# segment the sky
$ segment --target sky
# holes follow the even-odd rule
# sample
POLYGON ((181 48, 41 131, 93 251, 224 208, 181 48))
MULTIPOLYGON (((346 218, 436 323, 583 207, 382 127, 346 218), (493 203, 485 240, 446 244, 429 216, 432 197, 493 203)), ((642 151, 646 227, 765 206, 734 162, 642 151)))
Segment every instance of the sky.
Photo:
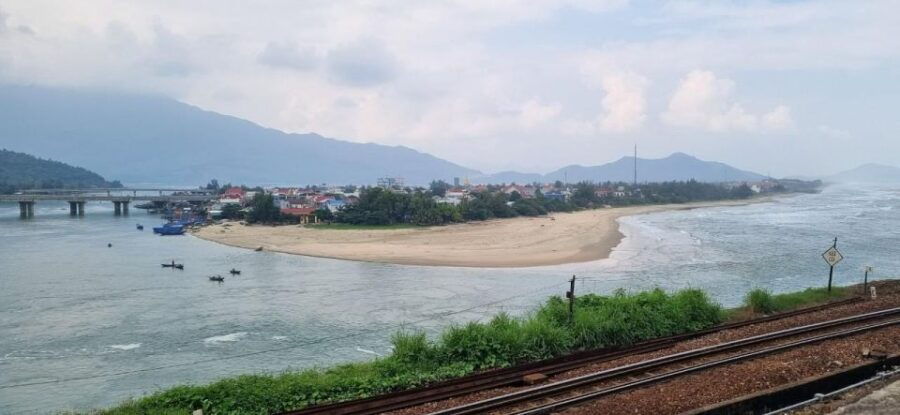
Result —
POLYGON ((827 174, 868 162, 900 165, 900 1, 641 1, 447 0, 425 1, 177 0, 133 1, 111 0, 0 0, 0 83, 73 87, 157 94, 289 132, 311 132, 345 140, 407 146, 485 172, 512 170, 543 173, 571 164, 593 165, 616 160, 638 146, 640 157, 657 158, 678 151, 775 176, 827 174))

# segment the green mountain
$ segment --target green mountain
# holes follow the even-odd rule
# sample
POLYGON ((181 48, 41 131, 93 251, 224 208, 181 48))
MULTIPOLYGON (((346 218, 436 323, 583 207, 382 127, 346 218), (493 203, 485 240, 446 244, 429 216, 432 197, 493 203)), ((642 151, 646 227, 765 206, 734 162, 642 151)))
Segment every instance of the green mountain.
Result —
POLYGON ((0 192, 10 192, 16 189, 33 188, 89 188, 122 187, 117 181, 109 182, 96 173, 80 167, 76 167, 57 161, 41 159, 28 154, 0 149, 0 192))

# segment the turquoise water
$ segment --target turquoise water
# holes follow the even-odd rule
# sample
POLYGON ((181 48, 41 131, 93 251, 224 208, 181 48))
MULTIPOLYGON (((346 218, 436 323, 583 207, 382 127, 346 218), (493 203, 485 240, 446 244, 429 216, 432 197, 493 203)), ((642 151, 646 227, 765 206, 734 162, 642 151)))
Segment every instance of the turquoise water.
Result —
POLYGON ((900 274, 900 189, 829 187, 822 194, 797 196, 750 206, 667 212, 621 219, 623 232, 628 236, 608 260, 580 264, 518 269, 487 269, 405 266, 310 258, 227 247, 189 237, 159 237, 149 230, 161 221, 134 209, 129 217, 114 217, 111 205, 89 204, 84 218, 70 218, 65 204, 39 203, 34 220, 19 220, 16 204, 0 205, 0 413, 34 413, 105 406, 179 383, 211 381, 221 377, 251 372, 270 372, 372 358, 389 352, 389 334, 400 328, 425 330, 432 334, 451 323, 483 318, 501 311, 525 313, 550 294, 562 294, 572 273, 579 275, 578 292, 609 292, 616 288, 639 289, 657 286, 669 289, 691 286, 706 289, 724 305, 738 304, 745 290, 759 285, 780 292, 826 283, 828 270, 820 256, 835 235, 846 260, 836 267, 836 284, 860 281, 862 265, 876 266, 875 278, 900 274), (159 264, 173 259, 186 265, 184 271, 162 269, 159 264), (207 281, 210 273, 226 275, 224 284, 207 281), (243 270, 236 278, 225 273, 233 267, 243 270), (144 233, 134 229, 137 222, 147 225, 144 233))

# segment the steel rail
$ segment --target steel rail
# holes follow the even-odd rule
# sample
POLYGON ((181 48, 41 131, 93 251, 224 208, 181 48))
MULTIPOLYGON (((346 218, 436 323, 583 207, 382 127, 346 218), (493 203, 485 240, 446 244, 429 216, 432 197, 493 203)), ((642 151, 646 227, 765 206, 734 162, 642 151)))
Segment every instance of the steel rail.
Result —
POLYGON ((481 413, 491 410, 558 394, 606 380, 627 375, 640 374, 648 370, 695 358, 708 356, 770 341, 838 326, 878 319, 900 314, 900 307, 872 312, 786 329, 686 351, 616 367, 532 388, 503 395, 431 413, 434 415, 457 415, 481 413))
POLYGON ((423 387, 395 392, 368 398, 312 407, 282 413, 293 415, 314 415, 323 414, 346 415, 371 415, 485 390, 521 383, 523 375, 534 373, 552 375, 588 365, 632 355, 661 350, 679 342, 709 334, 783 319, 824 310, 861 301, 860 296, 819 305, 737 322, 724 324, 698 331, 644 341, 625 348, 610 348, 581 352, 536 362, 528 363, 502 369, 496 369, 445 381, 423 387))
POLYGON ((900 319, 886 321, 810 337, 766 348, 739 354, 655 375, 583 394, 514 413, 512 415, 535 415, 549 413, 563 408, 599 398, 614 393, 669 379, 722 365, 748 360, 753 358, 823 341, 847 336, 900 324, 900 319))

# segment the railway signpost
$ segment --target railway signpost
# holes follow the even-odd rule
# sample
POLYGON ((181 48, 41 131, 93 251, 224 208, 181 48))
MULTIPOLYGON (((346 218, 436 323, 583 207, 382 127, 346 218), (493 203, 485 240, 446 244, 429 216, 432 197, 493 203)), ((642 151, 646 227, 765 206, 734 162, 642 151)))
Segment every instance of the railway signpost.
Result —
POLYGON ((842 260, 843 258, 842 254, 836 249, 837 238, 835 237, 832 247, 825 251, 822 255, 825 261, 830 267, 827 291, 830 293, 832 289, 832 282, 834 266, 842 260))
POLYGON ((865 294, 867 290, 867 285, 868 277, 869 273, 874 272, 874 268, 871 266, 865 266, 864 269, 864 281, 863 294, 865 294))

